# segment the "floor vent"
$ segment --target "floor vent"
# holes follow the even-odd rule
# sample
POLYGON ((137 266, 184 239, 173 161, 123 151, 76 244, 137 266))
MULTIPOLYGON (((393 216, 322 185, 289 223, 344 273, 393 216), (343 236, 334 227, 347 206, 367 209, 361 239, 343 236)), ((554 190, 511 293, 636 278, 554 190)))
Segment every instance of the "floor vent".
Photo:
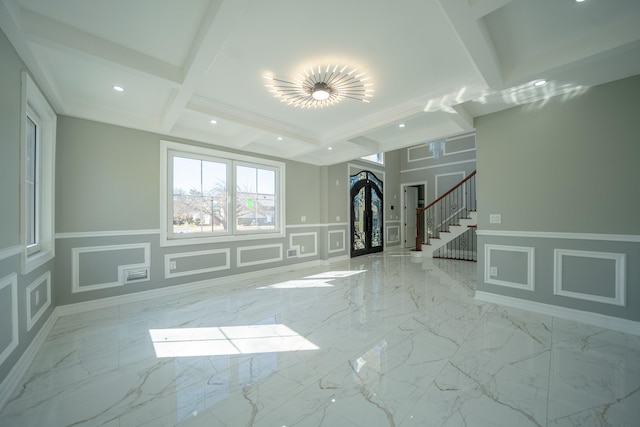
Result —
POLYGON ((288 249, 287 254, 287 258, 294 258, 298 257, 298 248, 296 247, 297 248, 288 249))
POLYGON ((149 267, 143 267, 141 268, 137 268, 127 269, 123 270, 123 280, 125 284, 135 282, 149 280, 149 267))

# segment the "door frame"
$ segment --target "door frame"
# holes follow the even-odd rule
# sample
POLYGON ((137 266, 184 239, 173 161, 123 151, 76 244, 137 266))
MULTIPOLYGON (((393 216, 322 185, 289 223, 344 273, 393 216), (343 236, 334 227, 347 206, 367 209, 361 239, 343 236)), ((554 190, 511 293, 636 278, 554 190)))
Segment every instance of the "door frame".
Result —
MULTIPOLYGON (((400 204, 401 208, 401 244, 404 249, 404 243, 406 239, 405 222, 405 193, 405 187, 424 186, 424 201, 426 205, 428 199, 427 194, 427 181, 420 181, 418 182, 402 183, 401 186, 400 196, 401 196, 400 204)), ((422 224, 423 228, 424 230, 424 224, 422 224)), ((411 246, 415 246, 415 244, 411 246)))
MULTIPOLYGON (((386 182, 385 179, 385 171, 377 168, 372 165, 361 165, 353 163, 348 163, 347 166, 345 181, 347 183, 346 187, 347 213, 347 233, 349 236, 349 252, 348 256, 351 257, 351 249, 353 246, 353 237, 350 228, 352 223, 351 210, 350 203, 351 205, 351 199, 350 192, 351 194, 350 177, 358 172, 369 171, 375 174, 382 182, 384 187, 386 182)), ((384 233, 383 238, 383 251, 386 250, 387 241, 386 236, 387 209, 388 197, 384 197, 386 191, 383 187, 383 227, 382 232, 384 233)))

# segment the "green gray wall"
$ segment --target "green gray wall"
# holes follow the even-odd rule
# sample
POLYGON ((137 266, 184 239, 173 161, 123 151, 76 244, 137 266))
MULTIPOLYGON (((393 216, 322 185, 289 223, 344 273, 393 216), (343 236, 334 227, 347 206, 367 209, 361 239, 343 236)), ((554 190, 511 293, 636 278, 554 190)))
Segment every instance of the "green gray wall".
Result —
MULTIPOLYGON (((443 150, 438 151, 438 156, 434 156, 429 147, 428 143, 419 144, 399 151, 400 189, 403 190, 403 186, 416 184, 420 183, 419 194, 424 202, 424 207, 452 188, 476 169, 476 143, 474 134, 466 134, 449 138, 445 143, 443 150)), ((415 243, 415 236, 405 236, 403 231, 403 238, 411 248, 415 243)), ((404 212, 404 207, 398 199, 398 212, 404 212)))
POLYGON ((211 145, 64 116, 60 116, 58 122, 56 230, 57 269, 56 279, 60 284, 55 290, 59 305, 75 303, 157 289, 188 283, 210 280, 213 287, 237 274, 254 273, 265 269, 285 267, 303 262, 322 261, 347 254, 346 248, 329 252, 329 226, 326 222, 328 201, 327 168, 285 160, 286 237, 281 237, 168 247, 160 245, 159 195, 160 191, 160 141, 164 139, 226 151, 233 151, 211 145), (123 263, 120 255, 124 249, 133 251, 130 264, 149 263, 150 279, 133 284, 112 286, 123 263), (299 246, 298 256, 289 258, 287 251, 299 246), (167 264, 176 261, 177 268, 167 274, 167 264), (99 247, 99 257, 93 256, 89 251, 99 247), (101 260, 99 268, 95 264, 95 259, 101 260))
POLYGON ((638 196, 640 146, 636 128, 639 115, 640 75, 592 88, 585 93, 570 99, 560 96, 535 104, 513 108, 476 119, 478 179, 478 291, 552 305, 593 312, 636 321, 640 320, 640 200, 638 196), (534 252, 530 262, 495 265, 508 252, 523 254, 525 250, 534 252), (626 306, 617 305, 612 300, 617 285, 626 298, 626 306), (533 290, 527 290, 526 274, 515 270, 527 269, 533 273, 533 290), (498 224, 489 222, 489 214, 500 214, 502 221, 498 224), (490 267, 498 267, 497 276, 486 275, 490 267), (616 277, 616 267, 624 277, 616 277), (570 293, 554 291, 554 286, 570 293))
POLYGON ((23 248, 20 244, 19 230, 20 196, 20 129, 22 104, 22 72, 28 70, 11 45, 4 33, 0 31, 0 198, 0 280, 0 284, 7 283, 0 290, 0 365, 0 396, 3 388, 3 382, 22 355, 37 335, 56 305, 55 296, 47 292, 46 281, 51 286, 56 285, 48 278, 54 274, 54 260, 50 261, 26 274, 21 271, 20 254, 23 248), (46 303, 50 305, 39 318, 35 316, 46 303), (36 307, 34 294, 39 291, 39 302, 36 307), (18 335, 14 336, 13 331, 17 324, 18 335), (17 305, 12 304, 13 298, 17 298, 17 305))

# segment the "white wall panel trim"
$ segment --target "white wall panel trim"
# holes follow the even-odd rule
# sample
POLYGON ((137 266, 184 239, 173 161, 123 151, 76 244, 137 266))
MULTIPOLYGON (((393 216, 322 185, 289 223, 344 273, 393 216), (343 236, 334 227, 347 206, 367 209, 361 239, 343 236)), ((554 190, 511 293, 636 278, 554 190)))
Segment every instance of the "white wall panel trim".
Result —
POLYGON ((72 248, 72 293, 84 292, 107 288, 122 286, 124 285, 124 279, 122 276, 123 269, 150 267, 150 243, 137 243, 135 244, 109 245, 105 246, 84 247, 72 248), (144 261, 141 263, 122 265, 118 266, 118 281, 114 282, 96 284, 81 286, 79 282, 80 274, 80 256, 82 253, 97 252, 103 252, 127 250, 128 249, 143 249, 144 253, 144 261))
POLYGON ((58 239, 81 238, 107 237, 149 235, 161 234, 159 229, 149 229, 147 230, 117 230, 107 231, 85 232, 78 232, 56 233, 55 238, 58 239))
POLYGON ((640 235, 601 234, 589 233, 546 232, 509 231, 497 230, 479 230, 475 233, 480 236, 507 237, 549 238, 558 239, 588 240, 603 241, 629 242, 640 243, 640 235))
POLYGON ((328 253, 332 253, 343 252, 346 248, 346 234, 345 230, 328 230, 328 253), (331 238, 332 234, 337 235, 341 235, 341 240, 339 237, 338 242, 341 242, 340 246, 336 247, 331 246, 332 239, 331 238))
POLYGON ((531 247, 512 246, 502 245, 485 244, 484 247, 485 254, 484 277, 484 282, 491 284, 515 288, 535 292, 535 249, 531 247), (521 283, 507 281, 494 278, 490 275, 490 271, 492 264, 491 255, 492 251, 521 252, 527 254, 527 282, 523 284, 521 283))
POLYGON ((296 246, 302 246, 298 245, 295 245, 293 241, 295 237, 306 236, 313 236, 313 252, 302 253, 301 248, 299 252, 298 258, 317 256, 318 250, 318 243, 317 245, 318 236, 317 232, 309 232, 305 233, 291 233, 289 236, 289 247, 292 248, 296 246))
POLYGON ((0 291, 9 286, 11 294, 11 341, 0 353, 0 365, 4 363, 5 361, 17 347, 19 343, 18 324, 18 301, 17 288, 18 281, 16 273, 12 273, 0 279, 0 291))
POLYGON ((554 249, 554 295, 615 305, 622 306, 626 306, 626 254, 602 252, 561 249, 554 249), (563 289, 563 258, 565 256, 600 259, 611 260, 615 261, 614 293, 614 297, 609 297, 571 291, 563 289))
POLYGON ((263 264, 282 261, 283 259, 283 244, 269 244, 267 245, 248 246, 242 247, 238 247, 236 255, 237 255, 237 267, 243 267, 263 264), (260 260, 245 262, 241 262, 241 256, 242 252, 247 252, 253 250, 267 249, 270 248, 279 248, 279 256, 273 258, 269 258, 260 260))
POLYGON ((471 159, 469 160, 459 161, 440 164, 421 167, 401 170, 400 173, 405 173, 424 170, 428 169, 439 168, 455 165, 462 164, 471 163, 475 163, 477 159, 471 159))
POLYGON ((230 248, 223 248, 225 249, 208 250, 189 252, 165 254, 164 259, 164 266, 165 278, 172 278, 218 271, 230 269, 230 248), (225 254, 225 264, 206 268, 183 271, 172 273, 171 267, 171 261, 176 259, 207 255, 214 255, 217 254, 225 254))
POLYGON ((400 241, 400 226, 398 225, 395 225, 391 226, 387 226, 386 229, 386 237, 385 244, 390 244, 399 243, 400 241), (392 229, 393 230, 395 230, 395 234, 396 238, 392 240, 390 237, 392 229))
POLYGON ((56 307, 25 351, 6 377, 0 384, 0 410, 7 403, 14 393, 22 383, 27 372, 38 352, 49 335, 58 319, 58 311, 56 307))
POLYGON ((27 324, 27 330, 30 331, 37 323, 42 316, 51 305, 51 273, 48 271, 32 282, 26 289, 27 324), (33 290, 39 287, 44 282, 46 286, 46 301, 36 313, 31 313, 31 299, 33 290))
POLYGON ((556 305, 547 304, 481 291, 476 291, 475 299, 479 301, 502 305, 560 318, 588 324, 603 328, 610 329, 637 336, 640 336, 640 322, 630 320, 586 311, 578 310, 556 305))

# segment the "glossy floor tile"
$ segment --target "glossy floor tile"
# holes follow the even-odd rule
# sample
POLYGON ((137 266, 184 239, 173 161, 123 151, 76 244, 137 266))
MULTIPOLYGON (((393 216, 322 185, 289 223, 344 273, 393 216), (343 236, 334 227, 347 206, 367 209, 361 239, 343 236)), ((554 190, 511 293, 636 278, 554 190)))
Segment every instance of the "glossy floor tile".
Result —
POLYGON ((0 427, 107 426, 265 426, 273 427, 316 426, 634 426, 640 423, 640 337, 475 301, 476 263, 460 261, 413 259, 407 252, 391 252, 264 277, 237 284, 237 290, 217 291, 214 281, 209 289, 138 302, 60 318, 36 357, 20 388, 0 413, 0 427))

